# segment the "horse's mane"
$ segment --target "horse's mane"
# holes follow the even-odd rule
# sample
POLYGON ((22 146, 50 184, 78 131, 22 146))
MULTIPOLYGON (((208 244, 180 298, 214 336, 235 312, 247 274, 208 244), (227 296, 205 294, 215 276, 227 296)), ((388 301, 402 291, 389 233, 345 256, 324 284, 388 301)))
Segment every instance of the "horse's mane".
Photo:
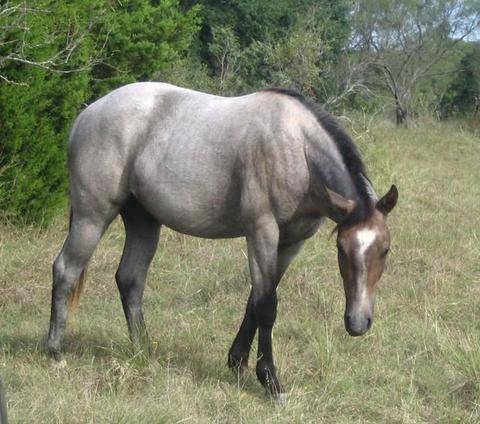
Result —
POLYGON ((307 98, 297 91, 281 88, 268 88, 261 91, 271 92, 286 95, 294 98, 301 102, 316 118, 319 123, 333 139, 352 179, 358 196, 357 202, 357 206, 345 222, 340 225, 352 225, 365 219, 373 212, 372 204, 371 183, 367 175, 366 168, 359 151, 356 145, 350 136, 335 118, 320 105, 307 98))

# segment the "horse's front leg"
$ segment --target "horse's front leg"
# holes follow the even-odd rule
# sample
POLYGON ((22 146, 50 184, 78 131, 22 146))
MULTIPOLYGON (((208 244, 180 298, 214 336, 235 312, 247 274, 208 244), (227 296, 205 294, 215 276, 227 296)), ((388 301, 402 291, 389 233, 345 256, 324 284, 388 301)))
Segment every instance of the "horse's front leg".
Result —
POLYGON ((256 323, 258 330, 258 347, 256 371, 257 377, 262 384, 276 398, 285 391, 277 377, 274 364, 272 348, 272 329, 276 318, 277 306, 277 297, 276 292, 279 231, 278 226, 273 216, 265 215, 256 221, 247 235, 247 240, 249 264, 252 281, 252 287, 251 300, 256 323))
POLYGON ((248 367, 249 354, 254 337, 257 330, 257 325, 254 312, 252 296, 252 292, 251 290, 248 300, 244 317, 239 330, 228 353, 228 366, 235 372, 242 374, 248 367))
MULTIPOLYGON (((257 324, 255 316, 252 295, 252 290, 249 296, 245 313, 242 323, 229 351, 228 356, 228 366, 236 372, 243 373, 248 366, 249 354, 254 337, 257 330, 257 324)), ((276 285, 278 285, 283 275, 291 262, 303 245, 304 240, 296 242, 278 245, 277 258, 276 285)))

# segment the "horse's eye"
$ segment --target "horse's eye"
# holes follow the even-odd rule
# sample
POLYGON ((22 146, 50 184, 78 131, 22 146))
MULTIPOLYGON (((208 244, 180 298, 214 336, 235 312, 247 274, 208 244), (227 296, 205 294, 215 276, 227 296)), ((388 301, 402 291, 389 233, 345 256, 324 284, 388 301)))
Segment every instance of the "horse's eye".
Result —
POLYGON ((381 257, 384 258, 386 257, 389 252, 389 248, 387 248, 383 250, 381 254, 381 257))
POLYGON ((339 244, 337 244, 338 253, 342 256, 344 256, 345 255, 345 251, 341 245, 339 244))

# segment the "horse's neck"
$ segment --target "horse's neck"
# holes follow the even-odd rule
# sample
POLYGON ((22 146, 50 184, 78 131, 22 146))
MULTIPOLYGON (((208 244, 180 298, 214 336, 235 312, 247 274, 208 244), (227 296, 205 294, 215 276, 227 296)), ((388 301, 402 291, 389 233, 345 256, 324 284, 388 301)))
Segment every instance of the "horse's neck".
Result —
POLYGON ((325 145, 321 145, 319 142, 315 143, 310 142, 307 151, 307 159, 310 175, 312 192, 323 198, 324 186, 348 199, 356 200, 358 195, 355 183, 342 158, 336 149, 326 149, 325 145))

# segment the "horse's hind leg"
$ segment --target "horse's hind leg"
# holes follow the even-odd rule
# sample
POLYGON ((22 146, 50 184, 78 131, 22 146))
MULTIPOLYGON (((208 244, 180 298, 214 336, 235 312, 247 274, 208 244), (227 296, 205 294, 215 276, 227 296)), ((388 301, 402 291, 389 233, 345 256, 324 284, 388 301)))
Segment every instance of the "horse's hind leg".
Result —
POLYGON ((110 222, 112 217, 106 218, 95 217, 78 214, 74 211, 72 217, 68 236, 60 253, 53 264, 53 281, 50 328, 46 344, 46 349, 57 359, 59 359, 62 340, 65 332, 68 309, 67 304, 68 297, 72 295, 76 285, 103 233, 110 222))
POLYGON ((146 278, 149 266, 154 256, 158 244, 160 229, 160 225, 132 196, 120 212, 124 223, 126 234, 126 239, 121 261, 116 276, 117 285, 119 290, 131 340, 137 346, 148 347, 148 339, 142 311, 142 302, 146 278))

